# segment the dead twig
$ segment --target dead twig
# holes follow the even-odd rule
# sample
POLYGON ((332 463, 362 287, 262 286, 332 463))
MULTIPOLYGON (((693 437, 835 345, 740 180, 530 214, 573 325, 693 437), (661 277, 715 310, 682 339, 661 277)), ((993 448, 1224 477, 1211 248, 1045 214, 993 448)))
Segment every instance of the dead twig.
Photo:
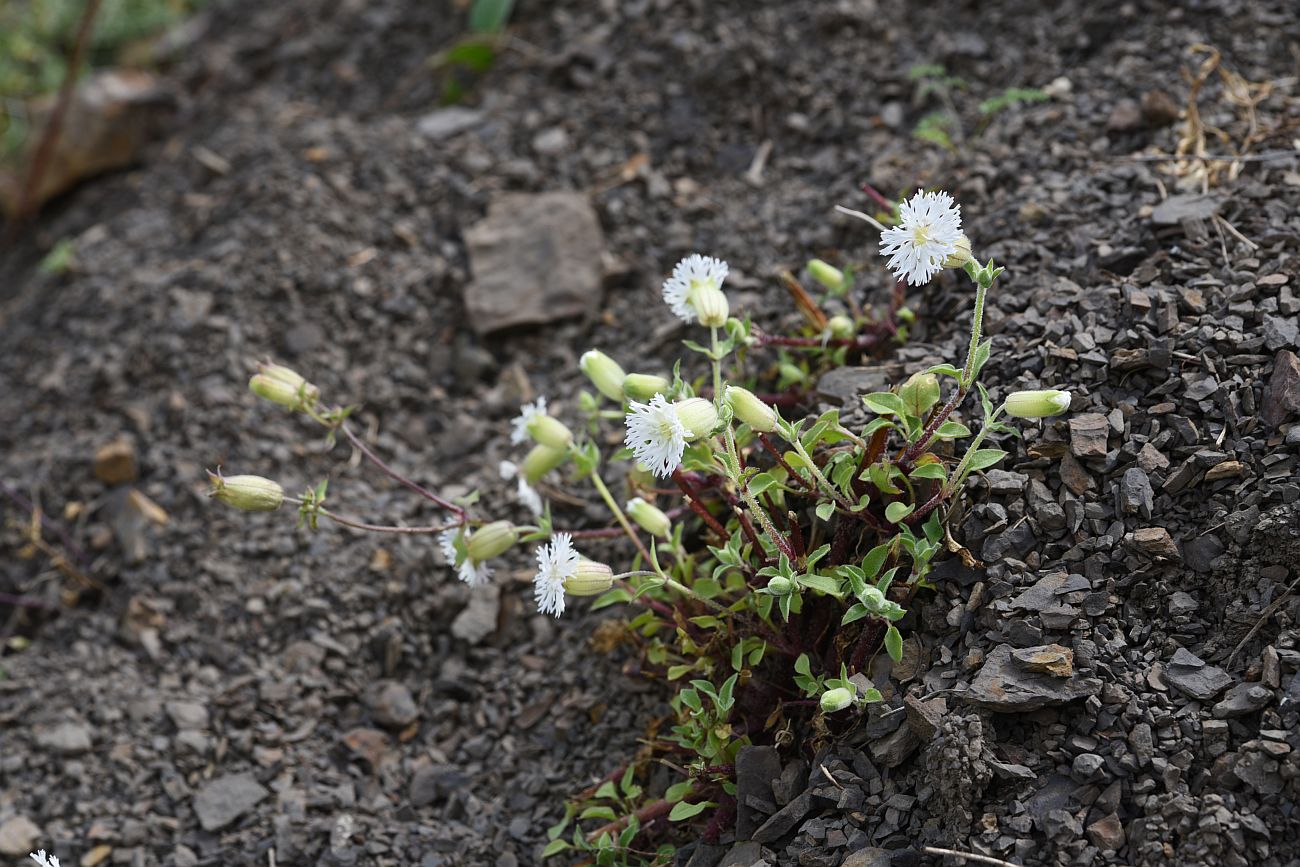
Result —
POLYGON ((955 850, 929 846, 925 846, 921 851, 926 854, 961 858, 970 861, 993 865, 997 867, 1019 867, 1010 862, 990 856, 978 854, 962 852, 955 850))
POLYGON ((1246 635, 1236 646, 1226 661, 1225 666, 1230 667, 1238 655, 1263 626, 1290 596, 1300 582, 1300 577, 1297 577, 1288 587, 1286 591, 1273 601, 1262 611, 1260 616, 1254 625, 1246 635))

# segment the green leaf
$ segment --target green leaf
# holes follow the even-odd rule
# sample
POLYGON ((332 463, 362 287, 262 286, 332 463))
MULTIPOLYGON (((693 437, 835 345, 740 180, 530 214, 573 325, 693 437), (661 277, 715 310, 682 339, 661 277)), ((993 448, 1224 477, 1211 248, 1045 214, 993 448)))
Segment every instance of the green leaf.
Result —
POLYGON ((967 437, 971 435, 970 429, 965 425, 959 422, 949 420, 941 424, 936 431, 936 437, 940 439, 950 439, 967 437))
POLYGON ((756 498, 771 487, 778 484, 777 479, 769 473, 759 473, 747 482, 747 487, 750 493, 756 498))
POLYGON ((840 596, 843 592, 839 581, 831 577, 816 574, 801 575, 797 580, 800 585, 835 596, 840 596))
POLYGON ((866 617, 869 613, 865 606, 860 603, 856 603, 848 609, 842 618, 841 625, 846 625, 866 617))
POLYGON ((900 632, 892 623, 888 628, 885 635, 884 642, 887 651, 892 660, 895 662, 901 661, 902 655, 902 637, 900 632))
POLYGON ((947 477, 947 473, 943 465, 937 462, 928 462, 917 466, 910 472, 909 477, 913 479, 929 479, 942 480, 947 477))
POLYGON ((601 799, 613 799, 617 797, 617 789, 613 781, 605 781, 597 790, 594 794, 594 798, 601 799))
POLYGON ((978 449, 968 455, 967 464, 967 472, 975 472, 993 466, 1006 456, 1007 452, 1001 449, 989 448, 991 449, 978 449))
POLYGON ((710 807, 715 806, 714 802, 706 801, 693 804, 682 801, 675 804, 669 815, 669 820, 673 822, 682 821, 694 817, 710 807))
POLYGON ((862 570, 866 580, 874 579, 888 556, 891 544, 887 542, 873 548, 862 561, 862 570))
POLYGON ((632 600, 632 596, 627 590, 620 588, 613 588, 600 596, 593 602, 591 608, 595 610, 615 604, 623 603, 627 603, 632 600))
POLYGON ((873 688, 867 688, 863 694, 863 700, 868 703, 878 703, 883 701, 883 696, 879 689, 873 688))
POLYGON ((795 661, 794 666, 796 672, 807 676, 811 676, 810 659, 806 653, 801 653, 795 661))
POLYGON ((580 813, 578 819, 583 820, 594 818, 603 819, 612 821, 617 817, 614 811, 611 807, 605 806, 593 806, 587 808, 580 813))
POLYGON ((544 849, 542 853, 543 858, 549 858, 572 847, 567 841, 560 839, 554 839, 544 849))
POLYGON ((962 373, 961 369, 950 364, 943 363, 935 365, 928 369, 928 373, 947 375, 956 378, 960 378, 962 373))
POLYGON ((906 407, 903 400, 898 395, 888 392, 878 392, 863 396, 863 401, 868 408, 879 415, 887 415, 902 416, 906 414, 906 407))
POLYGON ((684 780, 669 786, 664 795, 665 799, 670 802, 678 802, 684 799, 693 789, 693 780, 684 780))
POLYGON ((476 73, 482 73, 490 69, 496 59, 496 51, 490 42, 479 39, 468 39, 460 42, 443 52, 440 59, 444 65, 465 67, 476 73))
POLYGON ((693 664, 677 665, 669 667, 666 674, 667 679, 671 681, 676 680, 695 669, 693 664))
POLYGON ((835 512, 836 506, 834 502, 828 501, 820 504, 816 507, 815 511, 819 519, 823 521, 828 521, 835 512))
POLYGON ((481 33, 497 33, 503 28, 512 10, 515 0, 475 0, 471 8, 469 16, 469 29, 474 32, 481 33))
POLYGON ((897 524, 913 512, 915 508, 914 504, 907 504, 897 501, 887 504, 885 511, 885 517, 891 523, 897 524))

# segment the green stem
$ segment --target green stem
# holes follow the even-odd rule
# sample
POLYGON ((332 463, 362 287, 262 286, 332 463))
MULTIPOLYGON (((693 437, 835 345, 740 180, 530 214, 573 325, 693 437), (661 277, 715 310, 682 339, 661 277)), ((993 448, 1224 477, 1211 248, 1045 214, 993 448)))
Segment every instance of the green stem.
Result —
POLYGON ((711 351, 713 378, 713 392, 715 405, 720 407, 723 398, 722 387, 721 360, 718 351, 718 330, 716 326, 712 326, 710 330, 711 334, 711 351))
POLYGON ((976 284, 977 289, 973 317, 971 338, 969 346, 967 359, 961 382, 966 389, 973 383, 975 358, 982 333, 982 324, 986 294, 991 282, 977 276, 973 261, 967 265, 966 270, 976 284))
POLYGON ((731 426, 728 424, 725 430, 725 440, 727 452, 724 466, 731 481, 735 486, 745 504, 757 519, 765 532, 781 552, 792 561, 796 560, 795 552, 787 540, 777 529, 766 512, 748 490, 747 485, 743 483, 740 477, 740 467, 738 450, 731 426))
POLYGON ((652 557, 611 494, 597 471, 593 469, 591 476, 593 484, 608 507, 626 534, 633 542, 646 563, 657 569, 657 565, 652 557))

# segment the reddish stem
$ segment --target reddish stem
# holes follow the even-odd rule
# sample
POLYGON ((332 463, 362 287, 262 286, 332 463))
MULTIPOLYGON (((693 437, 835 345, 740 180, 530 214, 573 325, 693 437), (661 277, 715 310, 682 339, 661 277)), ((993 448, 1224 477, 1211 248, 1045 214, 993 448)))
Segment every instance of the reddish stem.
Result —
POLYGON ((864 182, 861 186, 861 190, 874 200, 877 204, 886 209, 892 214, 895 210, 897 205, 884 197, 884 196, 868 183, 864 182))
POLYGON ((814 485, 797 472, 793 468, 785 459, 780 449, 770 439, 767 434, 759 432, 758 438, 780 466, 784 468, 790 478, 799 482, 802 487, 809 491, 813 490, 814 485))
MULTIPOLYGON (((664 799, 651 803, 637 810, 634 814, 642 827, 654 820, 666 816, 672 809, 675 803, 664 799)), ((608 823, 587 834, 588 842, 593 842, 606 832, 612 836, 618 834, 627 824, 630 817, 625 816, 608 823)))
POLYGON ((682 471, 678 469, 673 472, 672 477, 686 497, 688 504, 698 517, 725 542, 731 537, 728 532, 697 498, 697 493, 693 490, 682 471))
POLYGON ((964 398, 967 392, 966 387, 960 387, 937 414, 931 420, 915 443, 908 447, 899 460, 898 465, 903 472, 907 472, 918 457, 922 454, 929 445, 938 429, 964 398))
POLYGON ((395 481, 454 514, 463 522, 466 518, 466 511, 461 507, 443 498, 394 470, 378 457, 351 429, 346 423, 341 423, 340 429, 348 440, 358 451, 385 474, 395 481))

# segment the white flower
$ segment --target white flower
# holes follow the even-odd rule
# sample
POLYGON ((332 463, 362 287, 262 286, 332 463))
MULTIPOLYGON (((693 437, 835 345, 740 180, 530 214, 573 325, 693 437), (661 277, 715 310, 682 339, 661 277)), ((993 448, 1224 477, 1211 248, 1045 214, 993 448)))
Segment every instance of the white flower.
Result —
POLYGON ((538 571, 534 578, 534 594, 539 612, 552 614, 557 618, 564 612, 565 604, 564 583, 577 571, 580 557, 573 547, 570 533, 557 533, 549 544, 540 546, 537 550, 538 571))
POLYGON ((536 417, 548 415, 546 397, 540 397, 533 403, 527 404, 521 407, 520 415, 512 421, 513 428, 511 438, 512 443, 519 444, 527 442, 530 437, 528 430, 528 426, 536 417))
POLYGON ((677 316, 687 323, 692 323, 698 320, 698 313, 691 298, 697 290, 707 287, 719 292, 729 270, 727 264, 719 259, 698 254, 692 254, 679 262, 674 268, 672 275, 662 286, 663 299, 677 316))
POLYGON ((900 221, 897 226, 886 228, 881 234, 880 254, 889 257, 888 266, 898 279, 906 279, 910 285, 923 285, 942 269, 946 260, 958 251, 958 242, 962 237, 960 208, 946 192, 926 193, 919 190, 912 198, 900 204, 899 211, 900 221))
POLYGON ((543 501, 537 492, 519 472, 519 467, 514 462, 502 460, 499 465, 499 472, 502 479, 507 480, 517 477, 517 496, 521 503, 526 506, 534 516, 540 516, 544 510, 543 501))
POLYGON ((446 531, 440 535, 439 540, 442 551, 449 565, 456 569, 459 579, 472 587, 479 586, 487 582, 492 577, 492 569, 484 562, 474 562, 466 555, 460 565, 456 566, 458 555, 455 545, 456 531, 446 531))
POLYGON ((669 403, 663 395, 656 395, 648 404, 632 401, 626 417, 627 431, 624 442, 633 452, 638 461, 657 476, 667 478, 680 466, 686 443, 687 431, 674 405, 669 403))
POLYGON ((29 857, 43 867, 60 867, 59 859, 54 855, 47 856, 45 850, 41 849, 36 853, 30 853, 29 857))

